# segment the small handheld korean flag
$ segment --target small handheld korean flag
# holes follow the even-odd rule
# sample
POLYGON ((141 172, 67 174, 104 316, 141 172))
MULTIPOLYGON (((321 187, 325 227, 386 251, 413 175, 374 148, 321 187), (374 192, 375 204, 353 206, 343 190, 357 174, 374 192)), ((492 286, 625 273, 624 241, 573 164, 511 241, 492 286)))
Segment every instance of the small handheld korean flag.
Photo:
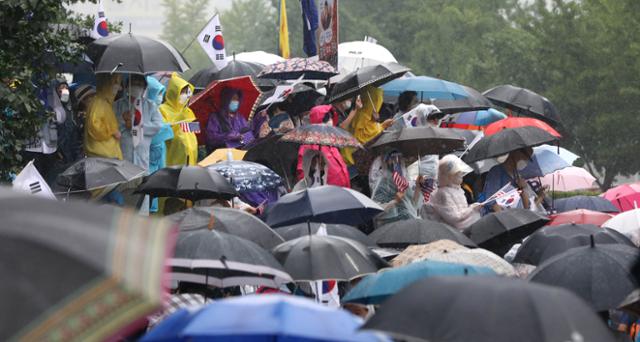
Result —
POLYGON ((204 50, 215 65, 219 71, 227 65, 224 40, 222 33, 222 28, 220 22, 219 16, 217 13, 199 34, 197 38, 200 45, 204 50))
POLYGON ((31 160, 21 171, 14 180, 12 186, 14 190, 42 197, 56 200, 55 196, 36 168, 31 160))
POLYGON ((91 33, 91 38, 98 39, 106 37, 109 35, 107 20, 102 3, 102 1, 99 1, 98 15, 95 20, 92 32, 91 33))
POLYGON ((134 113, 132 119, 132 130, 131 132, 133 145, 136 146, 144 139, 143 127, 142 98, 133 98, 134 109, 134 113))

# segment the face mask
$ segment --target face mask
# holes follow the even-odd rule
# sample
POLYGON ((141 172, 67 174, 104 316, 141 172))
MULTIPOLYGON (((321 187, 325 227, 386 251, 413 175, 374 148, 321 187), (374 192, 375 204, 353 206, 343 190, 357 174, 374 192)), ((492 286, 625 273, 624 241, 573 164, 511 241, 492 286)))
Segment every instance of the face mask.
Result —
POLYGON ((185 94, 181 94, 179 97, 179 101, 181 104, 185 104, 189 99, 189 95, 186 93, 185 94))
POLYGON ((495 158, 497 162, 501 164, 505 162, 507 160, 508 156, 508 154, 504 154, 504 155, 499 156, 495 158))
POLYGON ((345 109, 346 109, 350 108, 352 104, 351 100, 348 100, 344 102, 345 109))
POLYGON ((112 94, 115 96, 119 92, 121 88, 119 84, 114 84, 112 87, 112 94))
POLYGON ((142 97, 143 91, 144 93, 144 88, 139 86, 132 86, 130 89, 130 93, 132 97, 137 98, 142 97))
POLYGON ((237 111, 239 107, 239 101, 235 101, 235 100, 230 102, 228 107, 230 112, 234 112, 233 113, 237 112, 237 111))
POLYGON ((66 103, 70 100, 69 99, 70 94, 68 89, 63 89, 62 91, 61 89, 60 100, 62 103, 66 103))
POLYGON ((518 171, 521 171, 525 169, 528 164, 528 162, 524 160, 520 160, 516 163, 516 167, 518 171))

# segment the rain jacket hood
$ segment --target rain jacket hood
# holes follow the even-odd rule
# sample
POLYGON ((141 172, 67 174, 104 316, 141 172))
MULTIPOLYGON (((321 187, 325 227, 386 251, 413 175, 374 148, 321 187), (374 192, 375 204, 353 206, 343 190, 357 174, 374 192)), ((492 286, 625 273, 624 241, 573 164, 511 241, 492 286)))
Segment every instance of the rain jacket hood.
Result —
POLYGON ((196 118, 194 112, 185 104, 180 104, 179 97, 183 88, 188 87, 193 91, 194 87, 190 83, 179 77, 177 73, 173 73, 168 84, 164 103, 159 108, 165 122, 170 124, 173 131, 174 138, 166 143, 167 148, 166 159, 166 164, 170 166, 175 165, 195 165, 197 162, 197 153, 198 145, 196 135, 191 132, 183 132, 180 126, 179 122, 193 122, 196 118))
POLYGON ((166 90, 166 87, 155 78, 150 76, 146 76, 147 86, 147 99, 159 105, 161 104, 166 90))

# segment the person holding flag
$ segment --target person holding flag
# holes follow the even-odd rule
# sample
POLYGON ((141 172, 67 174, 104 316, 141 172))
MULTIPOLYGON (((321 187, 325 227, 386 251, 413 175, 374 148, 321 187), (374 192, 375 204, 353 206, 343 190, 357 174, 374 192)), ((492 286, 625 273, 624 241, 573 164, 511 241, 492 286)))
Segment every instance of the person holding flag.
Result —
POLYGON ((155 103, 147 99, 143 96, 147 87, 145 76, 132 74, 128 78, 125 82, 126 87, 122 97, 114 103, 115 113, 118 120, 121 134, 120 144, 124 159, 147 170, 149 169, 149 158, 151 141, 163 125, 163 119, 155 103))
POLYGON ((166 162, 167 166, 180 165, 196 165, 197 161, 198 145, 197 138, 190 125, 180 125, 185 122, 192 123, 197 119, 194 113, 188 106, 189 100, 193 94, 194 86, 189 83, 173 72, 168 84, 164 103, 158 108, 165 122, 171 125, 174 134, 174 138, 166 142, 167 149, 166 162))

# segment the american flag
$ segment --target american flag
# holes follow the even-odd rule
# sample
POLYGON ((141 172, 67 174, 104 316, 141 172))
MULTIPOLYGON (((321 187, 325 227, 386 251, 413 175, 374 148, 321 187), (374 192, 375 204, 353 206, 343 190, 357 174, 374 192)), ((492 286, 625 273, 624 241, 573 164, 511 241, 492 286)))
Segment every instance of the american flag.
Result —
POLYGON ((187 133, 190 132, 198 134, 200 133, 200 126, 199 122, 195 121, 197 122, 181 122, 180 125, 182 131, 187 133))
POLYGON ((434 191, 435 187, 435 180, 431 178, 427 178, 423 180, 423 181, 420 185, 424 200, 424 204, 425 203, 429 202, 430 196, 433 191, 434 191))
POLYGON ((397 188, 398 192, 404 192, 408 188, 409 184, 405 177, 404 178, 401 174, 401 169, 400 165, 396 164, 395 166, 394 164, 394 170, 392 174, 393 181, 397 188))

